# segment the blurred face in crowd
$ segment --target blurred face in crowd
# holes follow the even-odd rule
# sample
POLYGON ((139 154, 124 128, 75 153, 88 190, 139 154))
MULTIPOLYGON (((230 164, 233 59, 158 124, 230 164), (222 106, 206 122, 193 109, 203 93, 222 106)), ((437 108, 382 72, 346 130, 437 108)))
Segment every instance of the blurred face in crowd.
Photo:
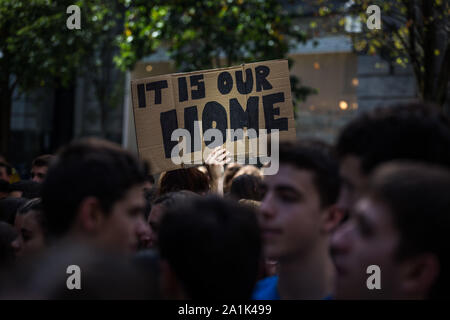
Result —
POLYGON ((162 216, 165 209, 163 205, 161 203, 153 206, 152 207, 151 211, 148 217, 148 223, 150 227, 150 240, 149 247, 153 248, 157 246, 158 244, 158 235, 159 227, 162 216))
POLYGON ((44 234, 40 224, 37 220, 38 213, 33 210, 23 214, 17 214, 15 221, 15 227, 19 235, 17 239, 12 244, 16 251, 17 256, 26 256, 33 253, 37 252, 45 246, 44 239, 44 234))
POLYGON ((46 166, 33 166, 31 172, 32 181, 39 182, 37 183, 42 183, 47 173, 48 169, 48 167, 46 166))
POLYGON ((84 225, 88 228, 92 228, 97 235, 97 239, 100 244, 104 246, 121 252, 130 253, 135 251, 138 246, 139 236, 146 223, 144 217, 145 201, 142 192, 142 185, 131 187, 123 198, 115 203, 112 208, 110 213, 106 216, 102 215, 98 217, 99 223, 96 221, 89 221, 90 218, 85 218, 84 225))
POLYGON ((289 164, 281 164, 279 171, 276 175, 272 175, 265 177, 264 186, 265 195, 260 207, 260 220, 266 256, 271 259, 276 259, 280 261, 306 255, 308 251, 313 249, 322 232, 323 224, 323 218, 319 194, 313 181, 314 175, 311 171, 299 169, 289 164))
POLYGON ((337 205, 339 209, 347 213, 351 210, 363 193, 366 187, 367 181, 367 177, 362 173, 361 166, 361 162, 360 158, 354 155, 347 155, 341 159, 339 171, 342 181, 341 189, 337 205))
POLYGON ((10 177, 7 173, 7 169, 4 167, 0 166, 0 180, 3 180, 8 182, 10 181, 10 177))
POLYGON ((390 209, 382 203, 363 196, 357 203, 349 221, 339 229, 332 237, 331 248, 337 271, 336 286, 336 299, 359 299, 380 298, 387 299, 399 297, 399 291, 405 279, 406 264, 396 259, 396 251, 399 240, 399 234, 393 223, 390 209), (367 268, 370 264, 380 266, 381 274, 381 290, 369 290, 366 281, 372 273, 367 274, 367 268))
MULTIPOLYGON (((151 236, 151 230, 149 225, 145 219, 146 218, 143 219, 144 223, 139 223, 137 234, 138 234, 138 249, 144 249, 151 248, 151 242, 150 244, 151 236)), ((143 196, 145 200, 145 195, 143 192, 143 196)))

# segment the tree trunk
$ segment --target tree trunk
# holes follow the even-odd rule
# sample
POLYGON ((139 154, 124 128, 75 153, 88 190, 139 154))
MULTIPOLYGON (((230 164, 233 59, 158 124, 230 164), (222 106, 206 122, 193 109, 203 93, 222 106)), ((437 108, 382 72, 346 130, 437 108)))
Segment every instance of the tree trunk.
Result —
MULTIPOLYGON (((75 92, 75 88, 72 86, 68 88, 58 87, 54 88, 54 103, 52 137, 51 148, 54 152, 58 150, 61 146, 70 142, 73 138, 74 110, 75 92)), ((54 83, 58 83, 57 81, 54 83)))
POLYGON ((9 87, 8 82, 1 85, 0 92, 0 153, 7 156, 9 140, 10 132, 11 109, 12 107, 12 91, 9 87))

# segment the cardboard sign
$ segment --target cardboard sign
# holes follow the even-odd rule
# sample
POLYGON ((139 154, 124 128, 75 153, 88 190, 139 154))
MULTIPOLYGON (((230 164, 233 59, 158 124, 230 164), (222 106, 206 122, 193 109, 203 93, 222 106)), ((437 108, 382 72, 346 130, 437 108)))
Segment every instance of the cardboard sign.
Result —
MULTIPOLYGON (((217 145, 225 145, 232 155, 242 155, 242 143, 246 146, 261 139, 265 129, 270 134, 271 130, 279 130, 280 140, 292 139, 296 136, 287 60, 273 60, 220 69, 206 70, 187 73, 180 73, 135 80, 131 81, 132 102, 135 121, 138 149, 140 157, 151 162, 152 174, 183 167, 172 159, 174 148, 180 144, 180 139, 173 139, 177 129, 183 129, 191 135, 192 139, 183 141, 189 150, 181 156, 188 157, 198 163, 202 163, 204 154, 208 153, 217 145), (223 134, 223 140, 210 138, 211 129, 223 134), (244 131, 243 138, 230 134, 240 129, 244 131), (257 131, 257 136, 244 134, 257 131), (201 141, 200 145, 194 142, 201 141)), ((245 154, 257 156, 262 150, 256 152, 245 148, 245 154)))

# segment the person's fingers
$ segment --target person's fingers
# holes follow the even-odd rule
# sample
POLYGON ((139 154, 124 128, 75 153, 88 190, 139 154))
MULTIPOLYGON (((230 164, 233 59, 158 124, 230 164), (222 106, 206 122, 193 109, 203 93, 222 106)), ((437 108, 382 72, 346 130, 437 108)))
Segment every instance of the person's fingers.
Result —
POLYGON ((217 147, 213 149, 209 155, 208 158, 210 161, 214 161, 215 158, 219 147, 217 147))
POLYGON ((217 156, 216 159, 218 161, 222 161, 228 156, 229 152, 223 152, 223 153, 217 156))
POLYGON ((226 150, 224 147, 220 146, 216 151, 216 156, 217 156, 225 152, 226 150))
POLYGON ((220 157, 225 151, 226 153, 226 149, 223 147, 217 147, 219 148, 215 150, 214 154, 214 158, 216 159, 220 157))
POLYGON ((216 154, 220 148, 220 146, 219 146, 215 148, 209 153, 209 154, 207 158, 207 162, 209 159, 209 161, 213 161, 216 156, 216 154))

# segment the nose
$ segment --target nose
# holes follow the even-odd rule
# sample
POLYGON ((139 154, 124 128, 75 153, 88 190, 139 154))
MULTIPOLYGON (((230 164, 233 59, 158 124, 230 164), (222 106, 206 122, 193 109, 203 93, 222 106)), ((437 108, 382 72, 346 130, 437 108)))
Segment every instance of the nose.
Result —
POLYGON ((18 236, 15 240, 11 242, 11 246, 14 250, 16 256, 20 256, 22 251, 23 245, 20 236, 18 236))
POLYGON ((332 235, 330 241, 331 253, 334 255, 339 254, 343 254, 348 253, 351 249, 354 239, 352 239, 352 232, 353 226, 351 220, 338 227, 332 235))
POLYGON ((144 218, 140 219, 139 219, 137 223, 137 234, 140 236, 138 237, 148 236, 150 233, 150 227, 146 221, 145 221, 144 218))
POLYGON ((266 219, 270 219, 274 217, 276 213, 274 206, 273 196, 271 192, 267 192, 261 203, 260 207, 260 211, 262 218, 266 219))

